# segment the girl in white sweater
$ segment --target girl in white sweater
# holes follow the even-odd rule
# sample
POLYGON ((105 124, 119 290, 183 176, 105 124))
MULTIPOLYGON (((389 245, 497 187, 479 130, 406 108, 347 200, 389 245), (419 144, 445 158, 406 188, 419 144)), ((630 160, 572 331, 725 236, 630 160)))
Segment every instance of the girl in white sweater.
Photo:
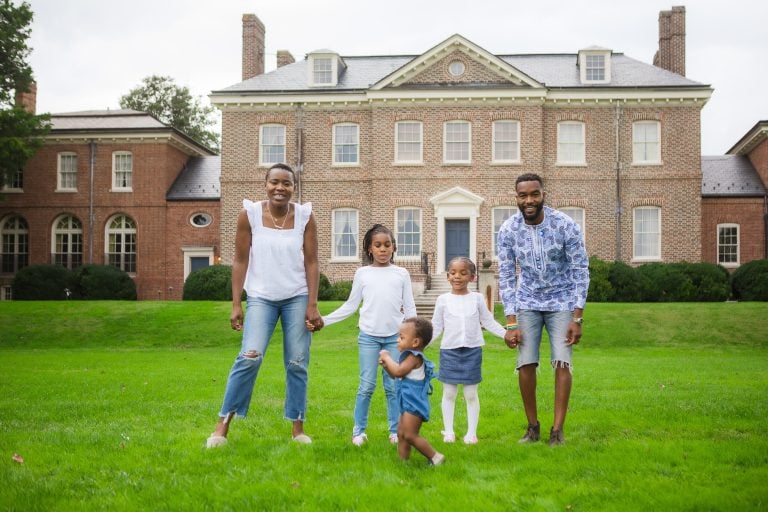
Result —
MULTIPOLYGON (((371 397, 375 390, 381 350, 387 350, 395 361, 399 360, 400 353, 397 348, 397 343, 400 326, 403 320, 417 315, 408 270, 393 264, 393 256, 396 251, 396 243, 392 232, 383 225, 375 224, 364 236, 363 249, 370 264, 356 270, 349 299, 335 311, 323 318, 324 325, 331 325, 352 316, 362 301, 359 322, 359 350, 360 382, 356 398, 352 443, 359 447, 367 441, 366 431, 371 397)), ((382 371, 382 380, 387 402, 389 441, 397 444, 397 430, 400 413, 396 397, 395 382, 386 371, 382 371)))
POLYGON ((468 257, 456 257, 449 262, 447 278, 452 288, 451 292, 438 296, 432 320, 434 341, 442 332, 438 378, 443 384, 442 410, 444 426, 443 435, 444 442, 449 443, 455 442, 454 425, 454 409, 459 384, 463 385, 464 396, 467 406, 468 429, 463 439, 465 444, 476 444, 480 407, 477 389, 481 380, 482 348, 484 341, 481 326, 485 328, 498 337, 505 338, 507 332, 503 326, 496 321, 486 305, 482 294, 468 290, 468 284, 476 279, 476 266, 468 257))

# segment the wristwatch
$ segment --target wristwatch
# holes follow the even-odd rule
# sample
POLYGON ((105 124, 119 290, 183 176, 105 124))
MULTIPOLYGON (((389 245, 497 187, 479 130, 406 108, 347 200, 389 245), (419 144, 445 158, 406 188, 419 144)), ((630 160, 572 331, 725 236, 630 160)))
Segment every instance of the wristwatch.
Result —
POLYGON ((572 317, 572 322, 577 323, 575 324, 582 325, 583 323, 583 317, 572 317))

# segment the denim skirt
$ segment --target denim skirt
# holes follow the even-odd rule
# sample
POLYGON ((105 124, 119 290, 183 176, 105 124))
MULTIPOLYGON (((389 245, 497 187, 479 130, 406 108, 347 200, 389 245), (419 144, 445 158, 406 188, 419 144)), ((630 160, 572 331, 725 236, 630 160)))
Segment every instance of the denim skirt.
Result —
POLYGON ((482 351, 482 347, 458 347, 460 348, 440 350, 440 363, 438 375, 438 380, 444 383, 451 384, 477 384, 481 382, 482 351))

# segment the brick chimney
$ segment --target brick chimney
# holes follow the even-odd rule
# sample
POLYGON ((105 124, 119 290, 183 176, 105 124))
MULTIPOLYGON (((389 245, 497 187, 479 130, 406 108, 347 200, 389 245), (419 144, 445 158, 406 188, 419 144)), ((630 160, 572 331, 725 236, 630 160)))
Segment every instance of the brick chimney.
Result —
POLYGON ((255 14, 244 14, 242 20, 242 81, 264 73, 265 45, 265 29, 264 25, 255 14))
POLYGON ((673 6, 670 11, 661 11, 659 14, 659 48, 654 58, 653 64, 657 66, 680 75, 685 76, 685 6, 673 6))
POLYGON ((27 91, 16 91, 15 100, 15 104, 32 114, 36 114, 36 93, 37 89, 36 82, 31 82, 27 91))
POLYGON ((287 50, 277 50, 277 69, 284 66, 295 62, 295 60, 291 53, 287 50))

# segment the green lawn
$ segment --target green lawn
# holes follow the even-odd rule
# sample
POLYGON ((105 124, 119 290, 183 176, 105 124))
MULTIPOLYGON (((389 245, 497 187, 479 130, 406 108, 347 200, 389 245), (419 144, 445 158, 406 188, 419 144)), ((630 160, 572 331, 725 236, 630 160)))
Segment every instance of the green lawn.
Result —
MULTIPOLYGON (((220 406, 227 373, 239 346, 239 335, 228 328, 228 303, 132 302, 4 302, 0 310, 0 510, 595 510, 767 510, 768 502, 768 303, 676 304, 589 304, 585 313, 584 342, 576 349, 573 392, 566 430, 567 445, 552 450, 544 443, 523 447, 515 442, 526 426, 514 373, 514 353, 490 335, 485 353, 478 446, 441 443, 440 383, 432 400, 433 418, 422 432, 447 458, 446 465, 431 469, 417 452, 410 464, 402 464, 387 439, 383 392, 378 388, 372 405, 368 444, 360 449, 351 445, 352 410, 357 383, 356 317, 318 332, 313 342, 307 431, 316 441, 308 447, 290 443, 290 424, 282 419, 283 374, 279 340, 275 341, 259 376, 249 418, 233 424, 228 446, 215 450, 203 449, 220 406)), ((545 365, 540 371, 540 411, 543 432, 551 425, 552 371, 545 365)), ((457 435, 466 426, 465 409, 460 399, 456 409, 457 435)), ((339 303, 322 303, 324 313, 339 303)))

